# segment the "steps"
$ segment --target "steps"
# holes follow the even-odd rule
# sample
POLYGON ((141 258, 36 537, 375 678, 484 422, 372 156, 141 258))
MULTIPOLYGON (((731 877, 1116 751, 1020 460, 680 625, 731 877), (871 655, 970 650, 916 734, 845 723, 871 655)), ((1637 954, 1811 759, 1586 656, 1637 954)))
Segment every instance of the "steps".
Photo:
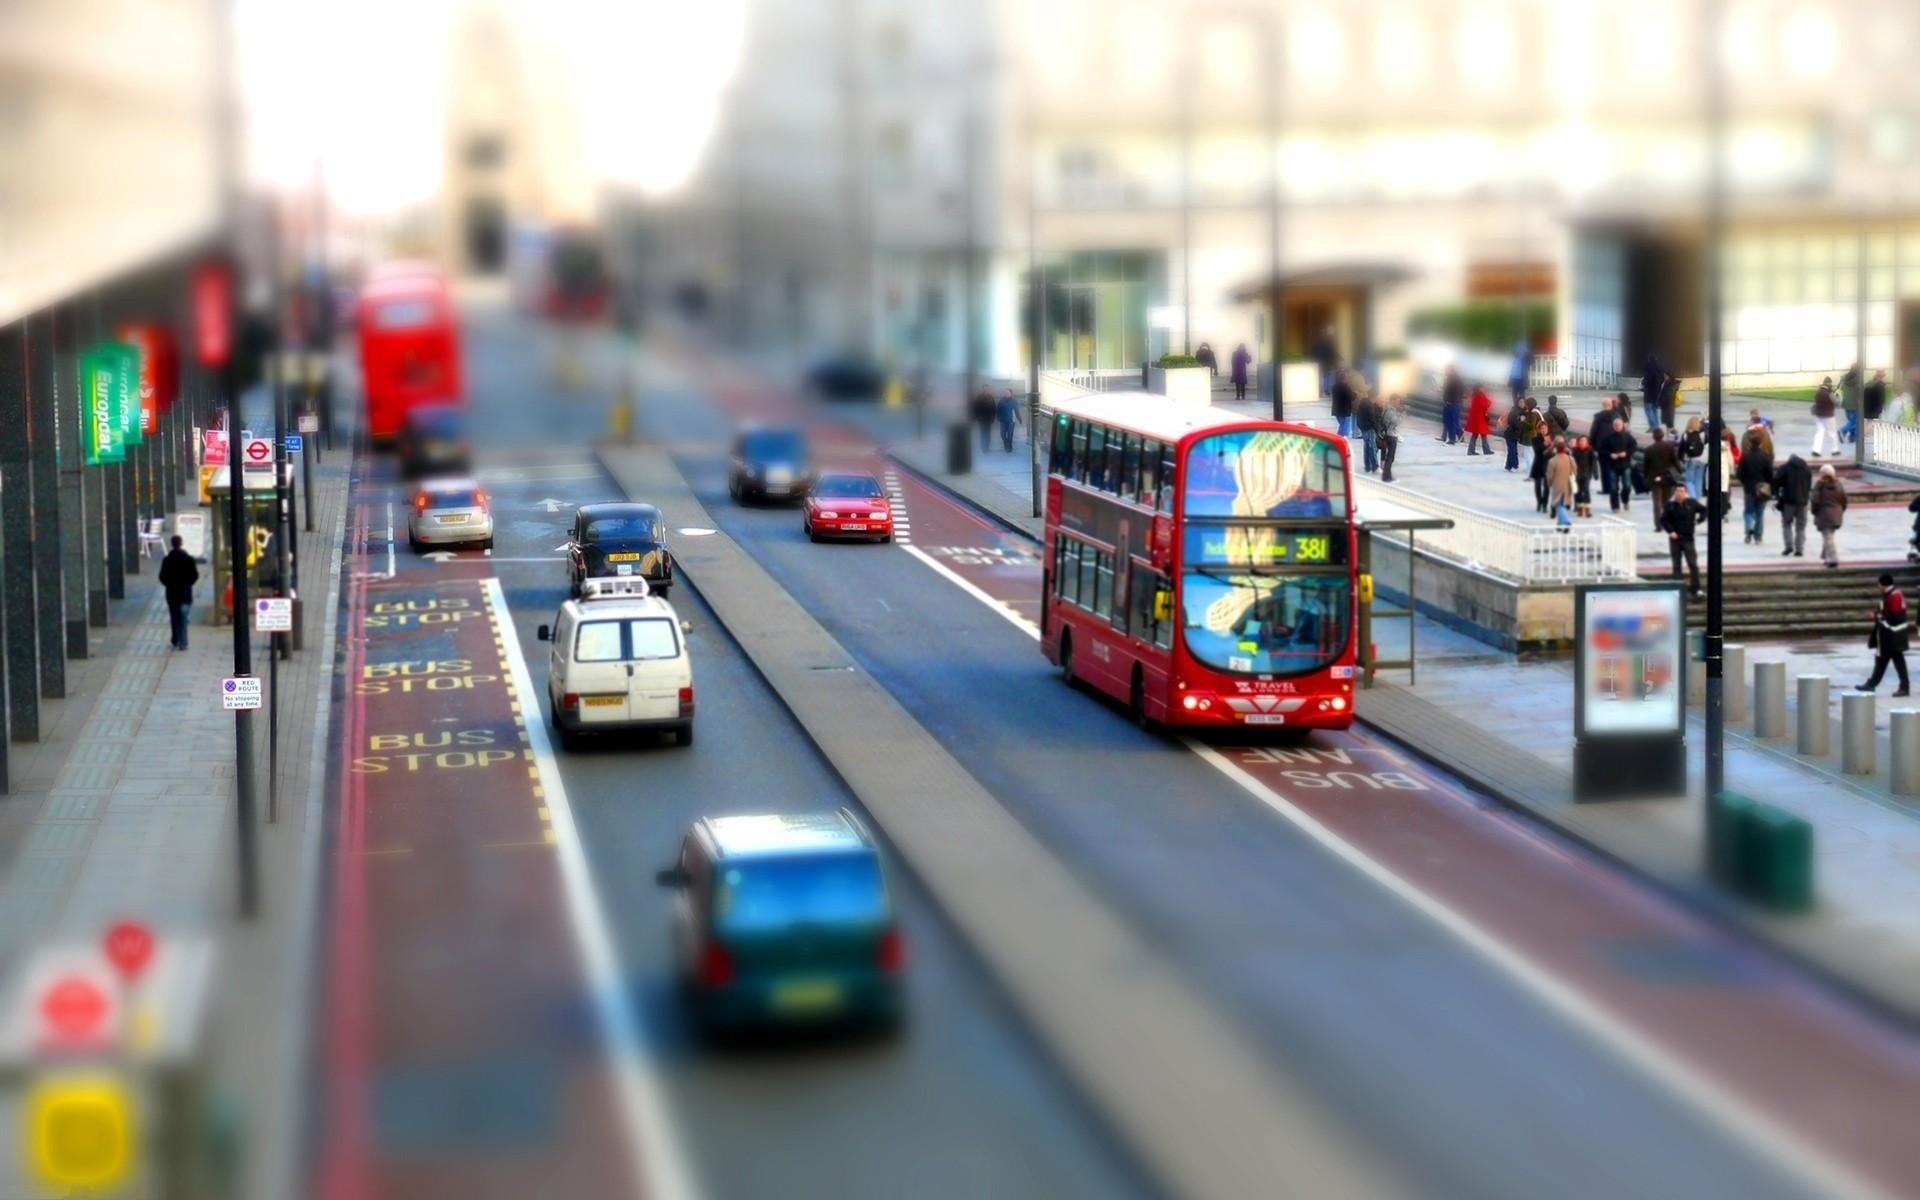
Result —
MULTIPOLYGON (((1882 566, 1823 568, 1815 558, 1785 560, 1800 566, 1724 572, 1723 616, 1726 636, 1730 641, 1770 641, 1857 636, 1863 649, 1880 596, 1879 575, 1890 568, 1882 566)), ((1909 599, 1910 612, 1920 592, 1920 566, 1904 565, 1890 570, 1909 599)), ((1704 588, 1702 598, 1688 601, 1687 622, 1689 630, 1705 628, 1704 588)), ((1643 579, 1650 581, 1660 578, 1643 563, 1643 579)), ((1817 553, 1817 544, 1808 553, 1817 553)))

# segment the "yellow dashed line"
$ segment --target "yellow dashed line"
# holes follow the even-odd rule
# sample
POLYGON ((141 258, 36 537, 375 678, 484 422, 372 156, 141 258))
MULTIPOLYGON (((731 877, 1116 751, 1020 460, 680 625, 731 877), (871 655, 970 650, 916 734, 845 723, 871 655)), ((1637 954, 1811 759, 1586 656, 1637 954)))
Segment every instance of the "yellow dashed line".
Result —
POLYGON ((545 806, 540 806, 537 810, 539 818, 544 822, 550 820, 550 810, 545 806))
POLYGON ((544 841, 550 845, 556 843, 556 833, 549 828, 544 830, 544 841))

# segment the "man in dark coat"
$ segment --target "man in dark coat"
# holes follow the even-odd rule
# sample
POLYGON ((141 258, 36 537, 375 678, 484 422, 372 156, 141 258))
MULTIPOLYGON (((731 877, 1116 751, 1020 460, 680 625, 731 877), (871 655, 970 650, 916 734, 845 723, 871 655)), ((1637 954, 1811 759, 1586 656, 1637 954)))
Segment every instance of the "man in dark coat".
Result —
POLYGON ((1890 662, 1894 668, 1900 685, 1893 696, 1902 697, 1910 695, 1909 676, 1905 658, 1910 632, 1906 602, 1892 575, 1883 573, 1879 578, 1882 591, 1881 601, 1874 611, 1875 624, 1869 638, 1869 646, 1876 651, 1875 665, 1869 679, 1855 690, 1871 693, 1876 690, 1890 662))
POLYGON ((1252 356, 1245 343, 1240 343, 1231 355, 1231 379, 1235 387, 1236 400, 1244 401, 1249 380, 1249 370, 1252 360, 1252 356))
POLYGON ((1592 446, 1598 447, 1612 431, 1614 421, 1617 416, 1615 399, 1610 397, 1602 400, 1602 407, 1592 418, 1587 437, 1592 446))
POLYGON ((176 535, 171 540, 171 549, 162 561, 158 577, 164 591, 170 619, 172 648, 178 651, 188 650, 188 613, 193 600, 193 589, 199 577, 194 558, 184 550, 183 537, 176 535))
POLYGON ((1803 554, 1805 534, 1812 491, 1812 472, 1806 461, 1795 453, 1776 469, 1773 481, 1774 498, 1780 512, 1784 543, 1783 556, 1803 554))
POLYGON ((1666 502, 1655 526, 1668 534, 1673 578, 1682 579, 1682 562, 1687 566, 1691 593, 1697 597, 1702 589, 1695 540, 1696 523, 1707 515, 1705 506, 1690 497, 1684 484, 1673 487, 1672 498, 1666 502))
POLYGON ((1335 369, 1330 389, 1331 414, 1336 421, 1339 432, 1343 438, 1351 438, 1353 434, 1353 415, 1355 392, 1344 372, 1335 369))
POLYGON ((1644 450, 1643 469, 1651 496, 1656 530, 1663 528, 1663 515, 1681 475, 1679 455, 1675 444, 1667 439, 1664 427, 1656 426, 1652 432, 1652 443, 1644 450))
POLYGON ((1662 423, 1660 415, 1660 401, 1667 377, 1666 369, 1654 353, 1648 352, 1644 357, 1641 385, 1643 406, 1649 427, 1662 423))
POLYGON ((1612 428, 1596 447, 1600 459, 1604 489, 1608 492, 1611 511, 1617 512, 1629 506, 1631 493, 1631 465, 1637 442, 1626 429, 1624 420, 1616 416, 1612 428))

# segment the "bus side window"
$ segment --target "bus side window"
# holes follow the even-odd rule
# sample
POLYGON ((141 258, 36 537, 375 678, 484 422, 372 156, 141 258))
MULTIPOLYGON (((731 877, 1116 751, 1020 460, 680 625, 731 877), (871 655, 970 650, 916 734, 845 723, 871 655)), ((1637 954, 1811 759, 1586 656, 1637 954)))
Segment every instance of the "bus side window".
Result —
POLYGON ((1090 427, 1087 447, 1088 467, 1085 481, 1097 490, 1105 486, 1106 440, 1107 433, 1104 426, 1094 425, 1090 427))
POLYGON ((1084 481, 1086 477, 1088 430, 1087 422, 1080 419, 1074 419, 1071 433, 1071 459, 1068 477, 1076 481, 1084 481))
POLYGON ((1137 466, 1140 455, 1141 440, 1138 434, 1128 433, 1125 437, 1124 448, 1117 480, 1118 484, 1117 491, 1120 496, 1131 499, 1135 494, 1137 483, 1137 466))
POLYGON ((1053 429, 1048 472, 1055 474, 1065 474, 1070 460, 1071 436, 1071 419, 1063 415, 1056 418, 1053 429))
POLYGON ((1092 607, 1095 614, 1102 618, 1110 620, 1113 614, 1112 607, 1112 599, 1114 576, 1114 555, 1109 552, 1101 551, 1095 553, 1095 586, 1094 601, 1092 607))
POLYGON ((1123 435, 1116 431, 1110 431, 1108 440, 1106 476, 1106 490, 1117 495, 1122 488, 1123 435))
POLYGON ((1159 466, 1157 485, 1157 508, 1160 513, 1172 514, 1176 479, 1173 457, 1175 446, 1164 446, 1162 459, 1159 466))
POLYGON ((1159 463, 1162 453, 1161 442, 1149 439, 1143 442, 1136 462, 1137 482, 1137 494, 1141 503, 1150 507, 1154 505, 1157 494, 1155 481, 1159 463))
POLYGON ((1078 604, 1079 600, 1079 586, 1081 551, 1081 543, 1071 538, 1060 538, 1059 556, 1055 574, 1059 597, 1066 602, 1078 604))

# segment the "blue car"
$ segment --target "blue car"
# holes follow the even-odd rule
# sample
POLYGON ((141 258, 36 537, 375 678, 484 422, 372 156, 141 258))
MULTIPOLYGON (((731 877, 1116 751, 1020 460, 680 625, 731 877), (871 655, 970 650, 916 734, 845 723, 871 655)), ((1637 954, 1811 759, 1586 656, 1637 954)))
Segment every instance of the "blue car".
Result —
POLYGON ((859 819, 845 809, 829 814, 719 816, 700 819, 685 833, 677 863, 657 873, 659 884, 674 889, 673 942, 678 981, 696 1027, 706 1035, 758 1027, 867 1026, 895 1030, 903 1019, 905 953, 877 845, 859 819))

